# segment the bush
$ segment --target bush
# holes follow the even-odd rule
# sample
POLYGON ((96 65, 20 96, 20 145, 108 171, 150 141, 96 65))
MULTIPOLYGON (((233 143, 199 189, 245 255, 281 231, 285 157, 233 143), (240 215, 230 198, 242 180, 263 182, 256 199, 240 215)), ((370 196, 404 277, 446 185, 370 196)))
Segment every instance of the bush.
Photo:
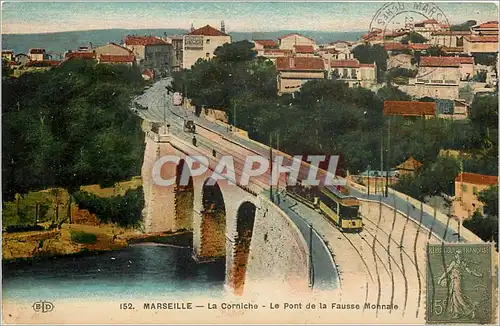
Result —
POLYGON ((81 231, 72 231, 71 234, 71 240, 74 242, 84 244, 95 244, 97 240, 97 236, 94 234, 88 233, 81 231))
POLYGON ((88 209, 90 213, 96 214, 97 217, 103 222, 110 222, 115 223, 121 226, 132 227, 139 225, 142 215, 142 210, 144 206, 144 200, 142 187, 127 191, 125 195, 108 198, 101 198, 87 192, 81 191, 74 193, 75 201, 81 209, 88 209))

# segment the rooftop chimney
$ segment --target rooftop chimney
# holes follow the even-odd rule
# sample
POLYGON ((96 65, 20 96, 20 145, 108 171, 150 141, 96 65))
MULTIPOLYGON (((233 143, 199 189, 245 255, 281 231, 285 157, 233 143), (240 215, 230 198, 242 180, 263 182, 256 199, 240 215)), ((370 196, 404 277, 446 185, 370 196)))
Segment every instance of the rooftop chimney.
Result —
POLYGON ((225 33, 225 25, 224 21, 221 21, 221 32, 225 33))
POLYGON ((293 57, 289 57, 289 66, 290 68, 294 68, 295 66, 294 57, 292 56, 293 57))
POLYGON ((190 30, 191 32, 194 31, 194 26, 192 22, 191 25, 190 30))

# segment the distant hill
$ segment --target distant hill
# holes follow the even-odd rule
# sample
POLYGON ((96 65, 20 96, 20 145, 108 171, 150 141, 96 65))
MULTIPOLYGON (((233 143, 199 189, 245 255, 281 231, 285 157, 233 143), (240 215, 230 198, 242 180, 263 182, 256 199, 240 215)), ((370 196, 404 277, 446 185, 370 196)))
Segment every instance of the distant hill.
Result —
MULTIPOLYGON (((2 49, 11 49, 18 53, 26 53, 29 49, 38 47, 43 48, 52 53, 63 53, 70 49, 75 49, 79 46, 86 44, 90 42, 95 46, 101 45, 111 42, 120 43, 126 34, 149 35, 161 36, 168 35, 177 35, 186 33, 186 30, 178 29, 140 29, 136 30, 122 29, 110 29, 106 30, 80 31, 34 34, 6 34, 2 35, 2 49)), ((229 33, 234 41, 258 39, 278 39, 278 37, 294 32, 302 34, 315 40, 319 43, 326 43, 338 40, 357 41, 362 33, 358 32, 328 32, 306 31, 295 31, 281 30, 283 31, 265 32, 231 32, 229 33)))

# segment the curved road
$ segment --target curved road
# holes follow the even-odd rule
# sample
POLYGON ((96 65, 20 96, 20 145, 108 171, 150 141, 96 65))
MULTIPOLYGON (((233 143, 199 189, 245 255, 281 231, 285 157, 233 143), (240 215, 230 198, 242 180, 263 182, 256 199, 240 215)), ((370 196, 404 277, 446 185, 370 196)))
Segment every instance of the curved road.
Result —
MULTIPOLYGON (((192 112, 188 112, 181 107, 174 106, 172 100, 172 94, 167 95, 165 87, 171 83, 171 78, 167 78, 159 81, 154 84, 135 100, 139 105, 149 108, 145 110, 137 109, 133 109, 135 113, 145 120, 152 122, 163 123, 165 120, 170 126, 170 132, 176 133, 176 136, 187 141, 191 140, 192 135, 187 133, 183 132, 184 117, 194 120, 198 124, 222 134, 227 138, 250 148, 266 157, 268 153, 260 146, 250 141, 234 135, 222 126, 202 118, 196 117, 192 112)), ((306 220, 294 211, 292 207, 299 206, 303 206, 308 209, 305 205, 296 202, 289 198, 283 198, 279 206, 290 218, 294 222, 301 232, 308 246, 312 243, 313 288, 323 290, 337 289, 339 279, 337 270, 330 251, 317 232, 312 232, 312 242, 310 238, 311 231, 309 225, 306 220)), ((198 133, 196 136, 200 145, 211 143, 212 141, 206 138, 200 139, 202 136, 198 133)), ((216 147, 216 145, 209 147, 211 148, 216 147)))

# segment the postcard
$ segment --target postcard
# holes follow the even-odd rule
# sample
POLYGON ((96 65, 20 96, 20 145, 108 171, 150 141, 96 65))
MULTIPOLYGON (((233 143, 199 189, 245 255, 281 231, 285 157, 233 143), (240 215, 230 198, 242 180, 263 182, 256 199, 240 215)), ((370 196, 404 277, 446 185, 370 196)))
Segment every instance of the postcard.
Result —
POLYGON ((2 322, 13 324, 498 324, 498 2, 337 2, 333 1, 231 2, 22 2, 4 1, 2 11, 2 322))

